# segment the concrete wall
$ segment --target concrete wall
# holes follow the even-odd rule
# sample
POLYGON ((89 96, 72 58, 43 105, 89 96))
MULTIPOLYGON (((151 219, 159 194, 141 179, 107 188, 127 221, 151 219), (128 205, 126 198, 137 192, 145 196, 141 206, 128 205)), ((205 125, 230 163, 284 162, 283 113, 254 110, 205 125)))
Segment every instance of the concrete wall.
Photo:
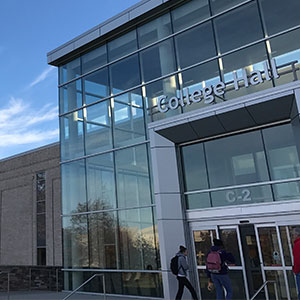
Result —
POLYGON ((60 157, 59 144, 54 144, 41 148, 12 157, 0 161, 0 265, 37 265, 37 239, 36 216, 36 173, 40 171, 45 171, 46 177, 46 261, 49 266, 57 265, 58 266, 62 265, 62 248, 61 225, 60 174, 60 168, 59 163, 60 157))

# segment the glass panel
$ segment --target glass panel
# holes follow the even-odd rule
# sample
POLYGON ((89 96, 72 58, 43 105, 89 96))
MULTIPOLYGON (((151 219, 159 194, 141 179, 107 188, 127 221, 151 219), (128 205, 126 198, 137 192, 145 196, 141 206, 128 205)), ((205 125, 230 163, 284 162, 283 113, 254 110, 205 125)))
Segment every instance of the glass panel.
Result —
POLYGON ((217 38, 221 53, 223 53, 250 43, 264 37, 263 34, 257 6, 256 2, 250 3, 218 17, 215 20, 215 25, 217 38))
POLYGON ((197 265, 200 266, 205 266, 206 262, 206 256, 210 249, 213 244, 213 239, 216 238, 216 230, 194 230, 193 233, 195 249, 197 261, 197 265))
POLYGON ((258 228, 259 237, 262 253, 264 266, 282 266, 281 259, 279 245, 277 236, 276 227, 260 227, 262 228, 258 228))
POLYGON ((186 195, 186 209, 198 209, 212 207, 209 193, 197 193, 199 194, 194 194, 186 195))
POLYGON ((210 15, 209 9, 208 0, 193 0, 195 1, 190 1, 179 7, 171 11, 174 31, 176 32, 183 29, 188 27, 209 17, 210 15))
POLYGON ((82 109, 73 113, 64 116, 60 118, 60 137, 61 153, 61 157, 62 161, 74 158, 84 156, 83 137, 83 118, 82 109))
POLYGON ((149 22, 137 28, 139 48, 144 47, 161 39, 171 34, 172 32, 171 23, 169 14, 166 14, 149 22))
POLYGON ((87 183, 88 205, 89 211, 108 209, 115 208, 116 204, 115 187, 114 176, 113 155, 110 153, 106 154, 100 155, 86 159, 87 167, 87 183))
POLYGON ((71 110, 81 107, 83 103, 82 102, 82 92, 81 81, 80 79, 76 81, 75 81, 60 88, 59 89, 60 112, 61 113, 65 113, 71 110))
MULTIPOLYGON (((265 271, 266 275, 266 280, 269 280, 276 281, 278 294, 279 299, 288 299, 287 296, 286 285, 285 283, 283 271, 276 270, 272 271, 274 270, 270 271, 265 271)), ((267 286, 269 297, 269 299, 276 299, 275 295, 274 284, 268 284, 267 286)))
POLYGON ((46 202, 44 201, 40 201, 38 202, 37 203, 37 214, 44 213, 45 213, 46 205, 45 206, 46 202))
MULTIPOLYGON (((141 296, 148 297, 147 300, 150 297, 163 297, 162 278, 161 273, 157 273, 125 272, 120 272, 116 273, 110 272, 100 272, 105 274, 105 279, 106 293, 111 294, 141 296)), ((95 274, 95 272, 65 272, 65 279, 64 281, 66 290, 73 290, 85 281, 95 274)), ((97 277, 83 287, 83 291, 86 292, 103 293, 103 286, 102 277, 97 277)))
POLYGON ((38 248, 37 251, 37 265, 46 265, 46 248, 38 248))
MULTIPOLYGON (((284 125, 268 128, 263 130, 263 136, 265 143, 267 159, 268 159, 271 177, 272 180, 276 180, 292 178, 300 176, 300 168, 298 152, 295 143, 295 139, 292 128, 291 124, 284 125)), ((282 185, 281 188, 285 188, 282 185)))
POLYGON ((37 221, 36 227, 37 225, 37 247, 42 246, 46 246, 46 219, 45 214, 38 214, 37 216, 36 223, 37 221))
POLYGON ((181 69, 194 64, 205 60, 216 55, 216 51, 213 34, 212 26, 211 22, 207 22, 202 24, 183 33, 176 36, 175 39, 178 63, 181 69))
POLYGON ((104 68, 89 75, 85 77, 84 78, 85 102, 85 104, 89 104, 94 102, 105 97, 109 96, 109 92, 108 73, 108 68, 104 68))
POLYGON ((255 45, 228 55, 222 58, 222 63, 224 70, 224 77, 226 84, 226 91, 225 96, 227 100, 231 99, 249 94, 260 91, 267 88, 271 88, 272 84, 271 80, 265 80, 264 67, 263 62, 267 60, 267 55, 265 46, 264 42, 259 44, 255 45), (255 75, 254 71, 258 71, 261 75, 261 82, 257 84, 253 85, 250 81, 252 77, 252 79, 259 76, 255 75), (236 91, 233 82, 233 71, 236 71, 237 76, 238 80, 238 85, 239 89, 236 91), (243 70, 244 68, 248 78, 248 83, 249 85, 245 87, 245 83, 243 79, 243 70))
POLYGON ((113 64, 110 66, 110 70, 112 89, 113 94, 119 93, 132 87, 136 86, 140 84, 140 75, 138 57, 137 55, 132 55, 132 56, 113 64))
POLYGON ((178 108, 173 110, 171 109, 164 113, 159 112, 157 105, 159 99, 165 96, 166 100, 162 101, 162 105, 163 109, 167 106, 168 100, 169 99, 179 94, 179 91, 177 79, 174 75, 165 79, 157 81, 153 83, 147 85, 145 90, 146 94, 147 107, 150 115, 151 121, 154 121, 175 115, 179 114, 181 112, 178 108))
POLYGON ((82 70, 83 74, 84 74, 101 66, 106 64, 107 62, 107 56, 106 49, 106 45, 104 45, 100 47, 87 53, 82 56, 82 70))
POLYGON ((80 76, 81 74, 80 62, 80 58, 78 58, 64 65, 59 67, 59 83, 62 84, 75 78, 80 76))
POLYGON ((62 198, 63 214, 78 213, 86 211, 86 194, 85 165, 84 160, 81 160, 61 165, 62 181, 62 198))
POLYGON ((110 100, 106 100, 106 101, 90 106, 86 108, 86 133, 85 137, 86 149, 86 154, 91 154, 106 150, 112 148, 111 120, 110 115, 110 100))
POLYGON ((207 288, 208 281, 207 276, 205 270, 198 269, 198 274, 200 287, 201 299, 209 300, 210 299, 216 299, 216 295, 215 288, 211 291, 210 292, 207 288))
POLYGON ((232 284, 233 294, 232 300, 233 299, 239 300, 242 299, 246 299, 245 289, 244 282, 244 278, 243 274, 241 270, 230 270, 228 273, 229 276, 232 284))
POLYGON ((240 249, 238 243, 238 239, 236 229, 220 229, 219 231, 220 235, 220 239, 223 241, 224 245, 224 249, 226 249, 226 251, 232 253, 235 259, 235 264, 229 264, 229 266, 241 266, 240 249))
POLYGON ((222 191, 211 192, 211 199, 213 207, 223 206, 236 205, 248 205, 252 203, 272 202, 273 200, 271 189, 269 185, 261 186, 243 188, 226 190, 222 191))
POLYGON ((210 141, 205 143, 205 151, 207 158, 207 168, 208 168, 210 187, 216 187, 252 183, 269 180, 261 135, 259 131, 255 131, 253 132, 245 133, 210 141))
POLYGON ((154 233, 153 221, 152 208, 143 208, 141 209, 122 210, 118 212, 120 231, 120 261, 122 269, 136 269, 140 270, 149 269, 158 269, 157 260, 154 233))
POLYGON ((108 52, 109 60, 110 62, 126 55, 138 49, 137 48, 136 31, 134 30, 126 34, 124 34, 118 38, 115 39, 108 43, 108 52))
POLYGON ((272 185, 274 194, 275 201, 292 200, 299 199, 300 193, 300 182, 298 181, 296 182, 284 183, 280 184, 276 184, 272 185))
POLYGON ((124 149, 125 150, 116 151, 116 157, 115 155, 116 163, 117 179, 118 201, 118 206, 123 208, 128 207, 135 207, 140 206, 147 205, 151 204, 151 196, 147 154, 146 145, 140 145, 140 146, 124 149))
POLYGON ((175 57, 174 52, 173 41, 174 40, 170 39, 149 48, 141 52, 140 56, 141 58, 141 62, 143 81, 147 82, 153 79, 157 78, 175 71, 175 57))
MULTIPOLYGON (((191 105, 184 106, 183 111, 185 112, 193 110, 204 107, 212 103, 223 102, 223 96, 216 96, 213 90, 212 86, 214 86, 220 82, 219 70, 217 61, 211 61, 183 72, 178 76, 182 75, 182 87, 188 89, 190 96, 190 101, 191 105), (193 101, 192 95, 200 95, 199 97, 195 97, 193 101)), ((186 95, 186 89, 185 92, 186 95)))
POLYGON ((203 143, 198 143, 191 145, 185 146, 181 148, 184 178, 185 186, 185 191, 190 191, 194 190, 207 189, 208 187, 207 171, 205 161, 203 143))
MULTIPOLYGON (((295 61, 300 61, 300 52, 299 45, 294 42, 300 40, 300 29, 298 29, 272 39, 269 41, 267 41, 268 45, 270 48, 271 56, 275 59, 277 67, 289 63, 295 61)), ((299 62, 295 66, 296 71, 297 77, 295 79, 292 68, 290 64, 284 67, 281 67, 278 72, 280 76, 279 78, 275 79, 275 84, 278 85, 287 83, 295 80, 296 79, 300 79, 300 69, 299 71, 300 66, 299 62), (285 74, 283 73, 288 72, 285 74)))
POLYGON ((283 250, 284 259, 286 267, 287 266, 292 266, 292 262, 290 248, 291 246, 288 239, 287 232, 287 226, 280 226, 279 228, 280 232, 281 242, 283 250))
POLYGON ((239 4, 240 3, 244 2, 244 0, 210 0, 211 5, 212 13, 215 14, 222 12, 234 6, 239 4))
POLYGON ((117 269, 117 246, 116 242, 117 236, 117 224, 116 213, 112 212, 106 212, 104 213, 96 213, 88 215, 89 226, 89 230, 90 266, 91 268, 110 269, 117 269))
MULTIPOLYGON (((117 101, 118 97, 115 98, 114 105, 114 137, 115 147, 118 147, 134 143, 137 143, 145 140, 145 136, 144 113, 143 106, 141 106, 137 103, 142 103, 141 89, 137 89, 127 94, 130 102, 127 104, 121 103, 117 101)), ((124 98, 123 94, 120 98, 124 98)))
POLYGON ((289 290, 290 294, 292 300, 296 300, 299 299, 298 296, 297 288, 295 280, 295 276, 293 272, 291 270, 287 270, 286 273, 287 273, 287 277, 289 286, 289 290))
POLYGON ((262 11, 265 22, 268 35, 271 35, 297 25, 299 24, 299 17, 298 13, 300 10, 300 2, 293 0, 284 0, 286 1, 278 0, 260 0, 262 8, 262 11))
MULTIPOLYGON (((89 266, 88 251, 88 242, 87 219, 87 215, 78 215, 70 217, 63 217, 63 235, 64 259, 64 268, 83 268, 89 266)), ((73 282, 78 286, 77 283, 73 282)))

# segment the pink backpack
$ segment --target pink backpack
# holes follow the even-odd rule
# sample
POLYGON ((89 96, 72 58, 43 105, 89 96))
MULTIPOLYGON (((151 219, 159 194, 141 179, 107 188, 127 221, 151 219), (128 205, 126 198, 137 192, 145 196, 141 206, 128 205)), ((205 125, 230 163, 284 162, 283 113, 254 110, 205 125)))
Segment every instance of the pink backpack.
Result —
POLYGON ((207 255, 206 262, 206 266, 208 271, 212 273, 219 273, 221 270, 222 263, 220 253, 219 251, 212 251, 207 255))

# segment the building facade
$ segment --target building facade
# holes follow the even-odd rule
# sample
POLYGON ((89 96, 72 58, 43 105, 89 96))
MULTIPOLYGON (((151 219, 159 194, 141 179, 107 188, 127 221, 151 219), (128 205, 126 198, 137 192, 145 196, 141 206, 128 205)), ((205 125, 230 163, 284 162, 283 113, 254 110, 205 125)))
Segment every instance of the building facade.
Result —
MULTIPOLYGON (((266 280, 276 280, 278 293, 282 299, 296 299, 295 279, 292 272, 292 259, 293 227, 300 226, 299 141, 300 83, 299 79, 300 37, 299 0, 259 0, 190 0, 144 0, 120 14, 56 49, 48 53, 48 63, 59 67, 60 127, 65 288, 72 290, 96 272, 104 273, 107 293, 174 299, 177 283, 169 268, 169 262, 181 243, 190 249, 190 277, 202 299, 213 299, 215 295, 206 291, 205 258, 214 237, 222 238, 227 249, 235 255, 236 263, 229 268, 234 288, 234 299, 250 299, 266 280)), ((86 291, 103 292, 101 282, 96 282, 86 287, 86 291)), ((275 289, 271 284, 264 288, 265 297, 275 298, 275 289)))

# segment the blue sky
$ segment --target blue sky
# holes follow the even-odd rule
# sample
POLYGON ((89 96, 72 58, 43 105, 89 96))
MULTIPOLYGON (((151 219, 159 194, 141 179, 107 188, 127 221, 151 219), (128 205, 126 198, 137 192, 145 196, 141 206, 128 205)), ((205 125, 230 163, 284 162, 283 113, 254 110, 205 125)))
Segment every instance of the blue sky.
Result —
POLYGON ((0 0, 0 7, 0 104, 0 159, 7 157, 57 141, 58 141, 58 116, 57 68, 47 65, 46 53, 138 2, 140 0, 50 0, 0 0))

